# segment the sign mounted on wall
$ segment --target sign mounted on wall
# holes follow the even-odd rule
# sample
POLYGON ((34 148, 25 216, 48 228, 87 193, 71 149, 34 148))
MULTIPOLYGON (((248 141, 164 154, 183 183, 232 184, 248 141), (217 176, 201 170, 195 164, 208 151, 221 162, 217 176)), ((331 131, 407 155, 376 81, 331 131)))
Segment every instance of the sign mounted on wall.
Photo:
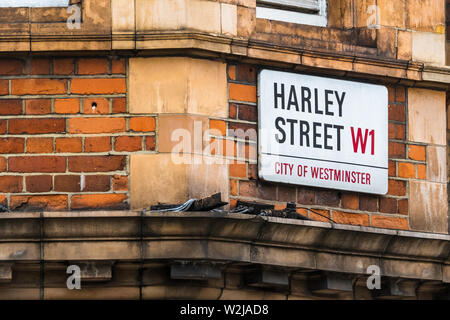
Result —
POLYGON ((259 73, 258 84, 259 106, 259 177, 267 181, 377 194, 386 194, 388 186, 388 92, 385 86, 268 70, 264 70, 259 73))

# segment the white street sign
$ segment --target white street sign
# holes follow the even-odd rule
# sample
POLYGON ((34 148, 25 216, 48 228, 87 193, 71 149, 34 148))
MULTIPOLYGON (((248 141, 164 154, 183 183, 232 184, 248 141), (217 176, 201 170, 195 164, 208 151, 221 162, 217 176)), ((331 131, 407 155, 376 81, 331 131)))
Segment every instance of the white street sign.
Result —
POLYGON ((264 70, 259 73, 258 84, 259 106, 259 177, 267 181, 377 194, 386 194, 388 186, 388 94, 385 86, 306 75, 268 70, 264 70))

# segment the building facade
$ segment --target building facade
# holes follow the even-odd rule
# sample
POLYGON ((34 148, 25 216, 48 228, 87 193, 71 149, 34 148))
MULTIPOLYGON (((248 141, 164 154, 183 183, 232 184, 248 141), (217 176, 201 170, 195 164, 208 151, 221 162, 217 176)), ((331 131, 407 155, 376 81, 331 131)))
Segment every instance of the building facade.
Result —
POLYGON ((0 299, 332 299, 375 299, 379 298, 434 299, 448 298, 450 283, 450 249, 448 195, 450 123, 447 94, 450 78, 446 26, 448 6, 445 0, 300 0, 296 1, 218 0, 72 0, 36 5, 31 1, 11 1, 0 4, 0 200, 4 213, 0 214, 0 299), (387 164, 386 195, 266 181, 260 178, 259 120, 261 109, 261 73, 263 69, 387 87, 387 164), (157 204, 181 204, 190 199, 205 197, 220 192, 230 211, 243 204, 269 205, 282 212, 293 202, 299 219, 251 214, 220 212, 163 213, 149 210, 157 204), (81 266, 81 290, 67 288, 67 266, 81 266), (372 267, 379 268, 382 289, 370 290, 366 283, 372 267))

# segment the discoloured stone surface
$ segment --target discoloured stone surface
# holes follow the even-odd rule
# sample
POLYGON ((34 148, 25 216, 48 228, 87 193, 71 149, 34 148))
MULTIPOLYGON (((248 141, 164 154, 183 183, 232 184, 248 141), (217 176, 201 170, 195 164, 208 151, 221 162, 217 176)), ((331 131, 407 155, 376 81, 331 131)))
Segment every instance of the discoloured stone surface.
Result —
POLYGON ((130 108, 130 113, 187 113, 221 117, 226 117, 228 113, 227 94, 226 63, 188 58, 136 58, 130 60, 130 78, 129 82, 130 108))
POLYGON ((432 146, 428 146, 427 151, 427 180, 434 182, 447 183, 446 168, 446 148, 444 147, 432 146))
POLYGON ((410 181, 410 228, 413 230, 440 233, 448 233, 448 221, 447 210, 448 206, 446 185, 442 184, 428 182, 410 181))
POLYGON ((408 110, 409 132, 409 140, 417 142, 446 145, 446 97, 445 92, 425 89, 409 88, 408 91, 408 110))
POLYGON ((159 154, 157 155, 132 155, 130 168, 131 208, 142 208, 161 203, 183 203, 192 198, 199 198, 207 196, 217 192, 222 192, 222 199, 227 202, 228 196, 228 164, 208 164, 208 158, 196 158, 198 163, 187 164, 174 162, 171 154, 159 154))
POLYGON ((441 66, 445 65, 445 35, 443 34, 432 33, 418 32, 412 32, 412 55, 414 61, 422 62, 428 64, 434 65, 441 66))

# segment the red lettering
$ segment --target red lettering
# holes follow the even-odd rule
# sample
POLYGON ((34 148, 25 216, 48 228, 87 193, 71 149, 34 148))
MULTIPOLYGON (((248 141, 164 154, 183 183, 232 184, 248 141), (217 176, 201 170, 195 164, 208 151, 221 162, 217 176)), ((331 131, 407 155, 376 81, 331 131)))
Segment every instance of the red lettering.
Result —
POLYGON ((365 130, 365 135, 363 140, 362 133, 362 129, 360 128, 358 128, 356 139, 355 138, 355 134, 354 129, 355 128, 351 127, 352 138, 353 144, 354 153, 358 153, 359 145, 361 145, 361 151, 364 155, 365 154, 368 135, 368 129, 365 130))

